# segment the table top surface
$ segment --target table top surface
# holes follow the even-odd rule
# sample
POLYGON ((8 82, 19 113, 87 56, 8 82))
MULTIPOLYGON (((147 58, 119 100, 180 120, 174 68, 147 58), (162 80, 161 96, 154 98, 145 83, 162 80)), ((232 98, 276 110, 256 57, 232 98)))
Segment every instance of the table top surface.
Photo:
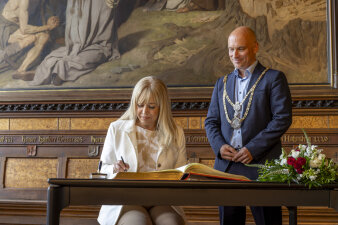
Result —
POLYGON ((257 189, 255 188, 264 189, 288 189, 297 190, 301 189, 306 190, 338 190, 338 184, 330 184, 324 185, 320 187, 311 187, 311 189, 303 184, 299 184, 291 183, 293 184, 281 183, 266 182, 248 181, 250 182, 242 181, 219 180, 211 181, 186 181, 180 180, 176 181, 168 180, 132 180, 98 179, 76 179, 54 178, 50 178, 47 182, 51 185, 65 186, 78 187, 110 187, 121 188, 125 187, 132 188, 185 188, 214 189, 257 189))

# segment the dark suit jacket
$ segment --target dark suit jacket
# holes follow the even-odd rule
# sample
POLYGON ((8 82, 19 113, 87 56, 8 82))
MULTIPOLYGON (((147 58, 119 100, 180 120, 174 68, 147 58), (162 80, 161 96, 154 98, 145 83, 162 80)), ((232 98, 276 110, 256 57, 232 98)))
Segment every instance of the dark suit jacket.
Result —
MULTIPOLYGON (((267 160, 278 158, 281 153, 281 143, 280 138, 287 130, 292 122, 292 103, 291 96, 286 77, 282 72, 269 69, 259 82, 255 90, 250 110, 247 117, 241 124, 243 145, 249 150, 253 157, 252 163, 263 163, 267 160)), ((222 145, 230 143, 233 132, 233 129, 227 121, 224 110, 223 101, 223 91, 224 85, 223 81, 224 77, 220 77, 217 81, 215 85, 205 124, 206 133, 212 148, 216 156, 214 168, 224 172, 229 165, 229 161, 221 158, 219 153, 222 145)), ((232 102, 234 102, 235 96, 234 88, 235 86, 235 76, 233 72, 228 77, 226 86, 228 95, 232 102)), ((249 91, 265 68, 259 62, 252 75, 248 88, 249 91)), ((234 115, 234 111, 231 105, 226 101, 229 118, 232 119, 234 115)), ((245 110, 247 106, 249 97, 248 97, 243 105, 245 110)))

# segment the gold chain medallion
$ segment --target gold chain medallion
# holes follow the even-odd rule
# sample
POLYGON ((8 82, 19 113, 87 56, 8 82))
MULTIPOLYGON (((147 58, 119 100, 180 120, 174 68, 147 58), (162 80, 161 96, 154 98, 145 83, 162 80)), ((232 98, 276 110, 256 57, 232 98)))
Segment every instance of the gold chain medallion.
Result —
POLYGON ((226 88, 226 84, 228 75, 225 76, 223 82, 224 82, 223 99, 224 110, 225 112, 226 118, 228 122, 231 126, 232 128, 237 129, 241 127, 241 123, 244 121, 247 116, 250 109, 251 104, 253 97, 254 91, 259 82, 263 76, 267 71, 270 68, 266 68, 260 75, 256 82, 255 83, 247 93, 243 99, 242 102, 239 102, 233 103, 230 99, 227 93, 226 88), (227 110, 225 99, 226 99, 233 108, 235 112, 234 113, 234 117, 231 121, 230 119, 227 110), (246 99, 249 95, 250 95, 248 104, 245 111, 244 115, 241 119, 240 117, 240 113, 242 108, 242 106, 246 99))

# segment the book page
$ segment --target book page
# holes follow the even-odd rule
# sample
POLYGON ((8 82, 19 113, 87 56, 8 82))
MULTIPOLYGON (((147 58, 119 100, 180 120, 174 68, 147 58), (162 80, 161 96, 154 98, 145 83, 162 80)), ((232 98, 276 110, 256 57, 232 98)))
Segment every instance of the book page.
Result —
POLYGON ((215 177, 213 178, 226 179, 236 180, 245 181, 250 181, 250 179, 244 176, 231 174, 229 173, 222 172, 210 167, 203 164, 197 163, 192 163, 185 166, 185 172, 197 175, 215 177))
POLYGON ((227 173, 222 172, 200 163, 191 163, 184 166, 174 169, 169 169, 157 171, 143 172, 121 172, 117 173, 113 179, 118 179, 141 180, 178 180, 190 178, 188 174, 190 174, 190 176, 194 175, 194 177, 201 177, 221 179, 235 180, 242 181, 251 181, 244 176, 227 173))
POLYGON ((178 170, 173 169, 171 170, 154 171, 148 172, 121 172, 117 173, 114 179, 142 180, 179 180, 182 178, 183 174, 182 172, 178 170))

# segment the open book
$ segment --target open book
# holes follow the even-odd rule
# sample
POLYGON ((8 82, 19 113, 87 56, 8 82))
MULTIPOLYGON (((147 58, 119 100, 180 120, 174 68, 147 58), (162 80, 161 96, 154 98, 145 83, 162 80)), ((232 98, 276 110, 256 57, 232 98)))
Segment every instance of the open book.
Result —
POLYGON ((227 180, 246 181, 250 181, 250 179, 244 176, 227 173, 219 171, 203 164, 197 163, 191 163, 184 166, 174 169, 170 169, 157 171, 147 172, 121 172, 117 173, 114 179, 119 179, 142 180, 211 180, 220 180, 218 179, 227 180))

